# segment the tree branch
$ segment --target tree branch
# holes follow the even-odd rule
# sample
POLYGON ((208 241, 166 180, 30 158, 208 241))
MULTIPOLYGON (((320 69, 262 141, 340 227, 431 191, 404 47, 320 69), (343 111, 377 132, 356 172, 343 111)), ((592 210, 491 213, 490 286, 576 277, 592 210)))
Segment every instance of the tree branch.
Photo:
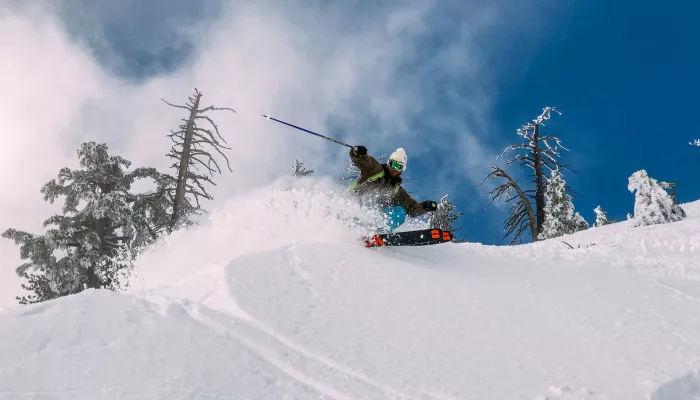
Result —
POLYGON ((482 180, 482 184, 486 179, 503 178, 505 182, 493 190, 488 193, 492 202, 506 195, 509 196, 506 203, 516 198, 520 200, 515 204, 511 210, 511 217, 506 220, 504 226, 506 232, 505 238, 517 229, 516 235, 511 243, 512 245, 518 239, 525 230, 529 227, 532 234, 533 241, 537 241, 536 219, 527 195, 521 189, 517 183, 502 169, 491 165, 492 172, 482 180), (511 190, 516 192, 517 197, 508 194, 511 190), (528 223, 523 229, 522 225, 523 223, 528 223))

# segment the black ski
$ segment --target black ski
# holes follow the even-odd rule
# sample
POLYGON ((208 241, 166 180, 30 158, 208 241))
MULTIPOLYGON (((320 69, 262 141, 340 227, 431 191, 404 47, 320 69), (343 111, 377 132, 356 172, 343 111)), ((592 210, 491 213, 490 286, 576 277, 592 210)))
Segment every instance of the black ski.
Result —
POLYGON ((366 247, 402 246, 418 246, 438 244, 448 242, 452 240, 452 236, 451 232, 438 229, 425 229, 423 230, 378 234, 368 237, 362 238, 366 247))

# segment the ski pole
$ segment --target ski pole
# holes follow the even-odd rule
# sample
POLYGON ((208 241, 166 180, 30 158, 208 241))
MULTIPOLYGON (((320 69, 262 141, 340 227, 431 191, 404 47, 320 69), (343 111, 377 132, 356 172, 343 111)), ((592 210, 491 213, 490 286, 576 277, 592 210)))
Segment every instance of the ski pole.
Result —
POLYGON ((350 148, 354 148, 355 147, 350 145, 329 137, 322 135, 300 127, 283 121, 266 115, 261 115, 269 120, 273 120, 274 121, 291 127, 300 130, 320 137, 330 141, 350 148))

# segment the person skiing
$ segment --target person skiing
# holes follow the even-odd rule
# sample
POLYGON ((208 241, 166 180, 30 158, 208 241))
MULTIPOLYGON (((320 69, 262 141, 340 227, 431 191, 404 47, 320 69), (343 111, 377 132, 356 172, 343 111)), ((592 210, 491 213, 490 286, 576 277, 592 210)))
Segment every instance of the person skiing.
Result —
POLYGON ((417 217, 437 209, 437 202, 430 200, 419 202, 412 198, 401 185, 402 181, 401 175, 407 168, 407 156, 404 148, 399 148, 391 154, 386 164, 382 164, 373 157, 369 155, 365 146, 354 146, 349 153, 351 162, 360 170, 360 175, 357 181, 352 183, 348 188, 364 199, 368 199, 381 208, 386 216, 390 232, 404 223, 407 215, 411 217, 417 217))

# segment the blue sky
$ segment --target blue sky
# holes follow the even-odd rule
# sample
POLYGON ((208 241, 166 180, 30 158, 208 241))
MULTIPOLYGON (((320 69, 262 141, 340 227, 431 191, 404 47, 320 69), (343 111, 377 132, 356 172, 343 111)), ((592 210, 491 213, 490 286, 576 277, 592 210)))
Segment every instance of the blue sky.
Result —
MULTIPOLYGON (((492 15, 484 3, 440 2, 420 21, 431 29, 410 28, 412 48, 397 61, 395 89, 424 97, 422 102, 403 119, 402 134, 387 141, 373 136, 375 117, 361 106, 348 111, 355 119, 349 127, 347 116, 326 118, 329 130, 321 133, 366 144, 373 153, 389 152, 398 144, 409 149, 411 183, 407 186, 421 199, 438 199, 448 187, 454 202, 465 214, 460 223, 462 239, 490 244, 503 244, 501 225, 506 215, 503 209, 488 205, 483 189, 476 188, 475 179, 488 173, 490 163, 499 164, 494 157, 502 148, 516 140, 515 129, 539 114, 543 106, 557 106, 564 114, 553 118, 546 132, 559 134, 570 151, 563 156, 580 174, 565 174, 567 181, 579 193, 573 204, 590 223, 594 220, 593 209, 600 204, 612 218, 620 220, 633 209, 634 197, 627 189, 627 178, 638 169, 646 169, 653 178, 677 182, 680 202, 700 199, 697 172, 700 168, 700 148, 688 146, 689 141, 700 136, 694 117, 700 98, 700 52, 696 51, 700 27, 694 19, 700 12, 700 5, 687 2, 682 6, 664 8, 647 1, 626 4, 599 0, 582 2, 564 1, 488 2, 502 7, 492 15), (454 152, 455 141, 468 148, 472 138, 457 129, 473 131, 480 141, 467 151, 454 152), (478 66, 457 50, 462 45, 478 56, 478 66), (464 28, 488 20, 487 28, 476 30, 464 28), (454 68, 442 66, 444 57, 454 62, 454 68)), ((177 27, 211 21, 219 12, 220 2, 206 2, 207 8, 193 7, 188 1, 160 2, 123 2, 118 5, 88 5, 83 14, 62 11, 63 22, 72 36, 91 45, 93 54, 106 68, 123 77, 137 81, 177 72, 198 51, 195 45, 178 34, 177 27), (95 27, 85 28, 96 16, 101 38, 94 40, 95 27)), ((336 31, 341 33, 373 24, 362 3, 348 3, 340 10, 349 16, 336 31)), ((318 126, 292 114, 279 117, 314 130, 318 126)), ((310 159, 305 164, 319 172, 333 174, 339 171, 324 171, 321 160, 310 159)), ((328 145, 322 151, 344 153, 343 149, 328 145)), ((317 18, 308 17, 313 24, 323 25, 323 13, 317 18)), ((322 38, 304 37, 311 45, 322 38)))

